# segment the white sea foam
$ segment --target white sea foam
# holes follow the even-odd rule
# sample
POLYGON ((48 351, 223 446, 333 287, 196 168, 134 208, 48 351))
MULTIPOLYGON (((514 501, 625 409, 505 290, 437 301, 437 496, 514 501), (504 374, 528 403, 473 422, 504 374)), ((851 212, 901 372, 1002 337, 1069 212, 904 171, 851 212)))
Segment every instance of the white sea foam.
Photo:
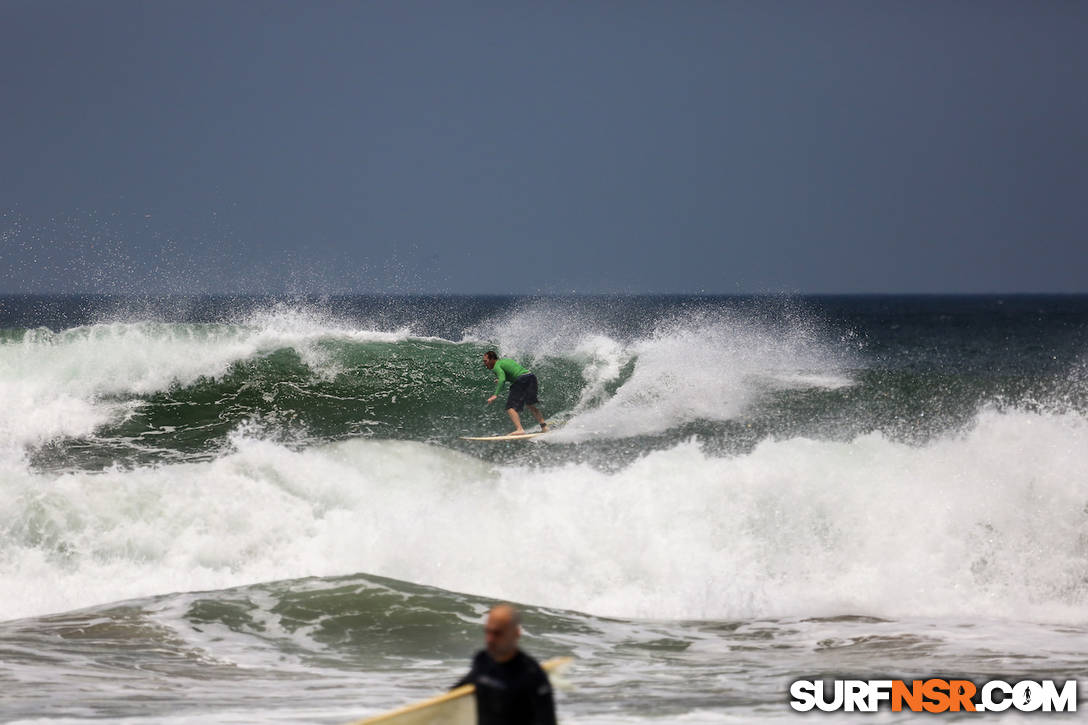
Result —
POLYGON ((5 460, 17 455, 20 450, 58 437, 88 436, 100 425, 125 414, 129 407, 118 401, 128 395, 145 395, 226 373, 232 364, 291 346, 316 371, 336 372, 319 341, 337 339, 367 342, 394 342, 409 338, 408 330, 360 330, 317 313, 284 309, 258 312, 237 324, 172 324, 152 322, 109 322, 74 328, 57 333, 44 329, 29 331, 20 342, 0 343, 0 438, 0 452, 5 460))
POLYGON ((890 616, 981 616, 1042 621, 1083 621, 1088 592, 1088 423, 1079 415, 982 411, 971 430, 913 447, 873 433, 849 442, 766 440, 746 456, 710 458, 694 440, 651 454, 613 474, 574 464, 558 469, 496 467, 456 452, 420 443, 354 440, 297 451, 241 433, 233 452, 211 462, 93 473, 48 474, 9 470, 0 475, 0 617, 10 618, 159 593, 220 588, 257 581, 366 572, 457 590, 599 614, 671 618, 711 618, 839 614, 890 616))

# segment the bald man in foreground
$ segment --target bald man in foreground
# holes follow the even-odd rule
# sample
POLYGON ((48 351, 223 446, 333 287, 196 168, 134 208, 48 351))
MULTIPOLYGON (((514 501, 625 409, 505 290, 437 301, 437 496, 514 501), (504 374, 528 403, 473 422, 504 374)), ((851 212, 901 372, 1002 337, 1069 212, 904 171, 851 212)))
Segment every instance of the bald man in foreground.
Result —
POLYGON ((556 718, 552 690, 547 675, 537 661, 517 648, 521 632, 519 611, 510 605, 502 604, 490 609, 485 627, 485 649, 475 654, 470 672, 454 686, 474 684, 479 725, 556 725, 556 718))

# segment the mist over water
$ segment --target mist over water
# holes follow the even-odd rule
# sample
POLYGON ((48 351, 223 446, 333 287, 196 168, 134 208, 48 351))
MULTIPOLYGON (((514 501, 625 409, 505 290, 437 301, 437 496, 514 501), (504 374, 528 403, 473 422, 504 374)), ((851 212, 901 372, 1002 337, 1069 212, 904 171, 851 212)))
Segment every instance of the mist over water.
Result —
MULTIPOLYGON (((1081 298, 998 299, 350 298, 339 300, 192 299, 180 304, 153 300, 4 298, 0 338, 0 556, 0 619, 48 623, 52 614, 137 600, 136 610, 207 649, 189 592, 202 592, 213 608, 234 606, 235 590, 281 581, 269 605, 249 588, 242 610, 273 607, 308 577, 300 595, 319 611, 341 577, 387 577, 395 589, 417 586, 462 614, 442 616, 440 631, 463 632, 491 598, 539 607, 546 627, 559 627, 560 611, 598 632, 578 647, 601 648, 608 618, 619 618, 626 639, 645 622, 670 622, 667 634, 695 653, 703 636, 683 622, 784 622, 777 639, 812 619, 852 617, 831 640, 869 622, 1003 621, 1072 628, 1082 640, 1088 592, 1088 302, 1081 298), (539 375, 544 412, 557 427, 548 437, 507 445, 469 444, 459 436, 504 432, 510 426, 500 407, 483 405, 495 384, 480 359, 487 348, 516 358, 539 375)), ((247 615, 221 626, 254 647, 247 615)), ((305 646, 340 663, 353 656, 327 643, 305 646)))

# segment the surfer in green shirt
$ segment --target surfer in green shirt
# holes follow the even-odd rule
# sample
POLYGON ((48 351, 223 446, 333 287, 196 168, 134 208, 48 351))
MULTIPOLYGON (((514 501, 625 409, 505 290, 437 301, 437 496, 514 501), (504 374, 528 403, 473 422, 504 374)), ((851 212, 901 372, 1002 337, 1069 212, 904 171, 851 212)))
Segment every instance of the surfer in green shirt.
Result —
POLYGON ((484 365, 498 376, 495 392, 487 401, 488 405, 496 400, 506 382, 511 383, 506 405, 507 412, 515 427, 513 435, 522 435, 526 433, 522 426, 519 413, 526 405, 540 425, 542 433, 547 431, 547 425, 537 406, 538 383, 535 375, 524 368, 511 358, 499 359, 495 351, 488 351, 484 356, 484 365))

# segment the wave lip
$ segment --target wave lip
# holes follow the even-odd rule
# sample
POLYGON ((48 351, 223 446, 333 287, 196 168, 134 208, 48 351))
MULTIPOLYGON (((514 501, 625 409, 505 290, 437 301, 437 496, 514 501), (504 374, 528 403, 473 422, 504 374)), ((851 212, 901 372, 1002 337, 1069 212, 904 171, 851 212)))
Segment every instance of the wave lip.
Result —
POLYGON ((19 450, 57 439, 89 436, 106 423, 123 419, 139 398, 226 375, 232 365, 283 349, 293 349, 310 369, 330 376, 338 371, 338 363, 321 343, 336 340, 358 343, 402 341, 412 339, 407 328, 387 331, 355 328, 321 314, 279 309, 255 312, 238 323, 105 322, 55 332, 40 327, 0 341, 0 392, 6 404, 0 414, 0 449, 17 458, 19 450))

